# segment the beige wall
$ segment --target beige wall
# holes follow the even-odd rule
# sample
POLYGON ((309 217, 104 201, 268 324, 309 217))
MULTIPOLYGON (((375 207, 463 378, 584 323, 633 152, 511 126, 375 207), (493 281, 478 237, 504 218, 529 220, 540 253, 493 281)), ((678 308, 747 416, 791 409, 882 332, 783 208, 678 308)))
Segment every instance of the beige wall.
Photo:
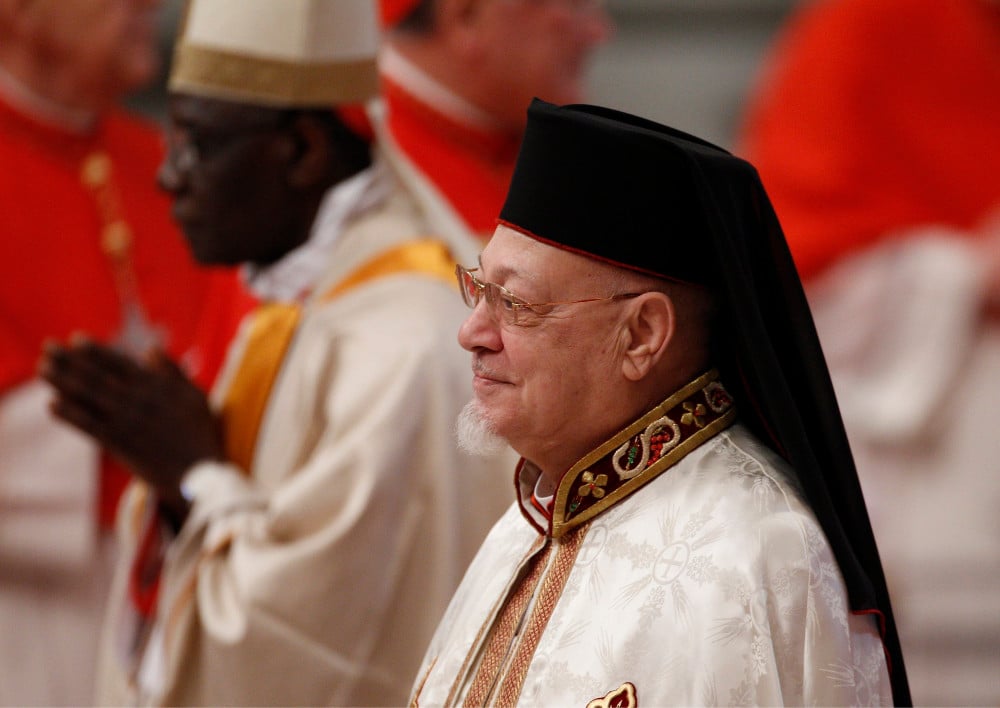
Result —
POLYGON ((590 85, 594 101, 651 118, 730 148, 745 97, 750 90, 762 56, 780 23, 795 4, 794 0, 607 0, 617 28, 615 39, 601 50, 592 69, 590 85))

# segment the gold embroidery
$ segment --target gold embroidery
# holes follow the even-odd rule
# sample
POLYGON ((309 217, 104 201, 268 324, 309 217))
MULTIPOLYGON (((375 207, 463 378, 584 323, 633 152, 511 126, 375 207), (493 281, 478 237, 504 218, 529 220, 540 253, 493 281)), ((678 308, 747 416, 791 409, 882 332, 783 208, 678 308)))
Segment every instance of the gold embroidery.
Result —
POLYGON ((608 479, 606 474, 599 474, 595 476, 592 472, 587 471, 583 473, 581 479, 583 483, 577 492, 581 496, 593 495, 596 499, 604 496, 605 492, 603 488, 607 483, 608 479))
POLYGON ((579 461, 563 476, 556 493, 551 524, 551 536, 557 538, 604 511, 657 477, 707 440, 733 423, 736 418, 736 409, 730 396, 718 381, 718 371, 710 370, 685 386, 579 461), (602 495, 594 494, 584 477, 589 474, 593 479, 603 474, 607 476, 607 483, 601 485, 602 495))
POLYGON ((657 452, 657 459, 681 442, 681 432, 678 424, 667 416, 663 416, 649 425, 641 435, 637 445, 631 438, 619 448, 612 457, 612 466, 622 480, 627 480, 636 476, 645 469, 654 451, 653 437, 658 436, 659 448, 657 452), (627 466, 622 466, 620 462, 621 458, 627 455, 627 466), (641 449, 641 458, 636 462, 636 456, 641 449), (669 437, 662 436, 663 431, 669 431, 669 437))
POLYGON ((497 692, 496 706, 513 706, 517 705, 527 673, 542 636, 562 594, 576 560, 589 526, 578 527, 577 532, 551 542, 555 547, 555 557, 542 580, 535 604, 525 627, 508 671, 497 692))
POLYGON ((517 638, 528 605, 541 578, 553 546, 551 543, 529 561, 530 565, 498 616, 488 637, 482 659, 463 703, 464 706, 481 706, 486 704, 488 698, 494 689, 517 638))
POLYGON ((186 43, 181 43, 173 55, 174 66, 171 72, 171 89, 183 91, 202 88, 207 85, 216 91, 221 89, 232 93, 234 100, 262 99, 266 102, 276 96, 287 99, 293 103, 307 102, 322 106, 366 101, 374 92, 378 81, 375 63, 364 58, 306 63, 261 56, 253 57, 228 51, 186 43))
POLYGON ((635 686, 630 682, 626 682, 618 688, 608 692, 605 696, 593 700, 588 703, 586 708, 637 708, 638 704, 635 686))
MULTIPOLYGON (((479 629, 459 672, 443 704, 452 706, 457 704, 457 696, 463 686, 465 678, 468 674, 486 638, 492 630, 494 617, 498 617, 505 603, 505 596, 501 595, 488 615, 486 621, 479 629)), ((533 556, 545 547, 547 540, 544 536, 539 536, 534 542, 519 565, 525 567, 530 563, 533 556)))
POLYGON ((681 422, 686 425, 695 425, 699 428, 704 427, 705 423, 704 419, 706 414, 706 407, 702 404, 695 404, 691 402, 684 402, 683 406, 686 412, 681 416, 681 422))

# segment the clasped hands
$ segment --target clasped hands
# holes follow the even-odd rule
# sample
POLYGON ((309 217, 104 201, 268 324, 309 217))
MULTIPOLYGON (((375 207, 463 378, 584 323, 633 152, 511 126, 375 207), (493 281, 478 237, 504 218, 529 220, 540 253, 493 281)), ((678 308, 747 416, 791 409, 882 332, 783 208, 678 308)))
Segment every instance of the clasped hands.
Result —
POLYGON ((180 493, 180 480, 191 466, 206 459, 225 459, 219 420, 211 409, 206 396, 164 352, 155 349, 140 361, 77 334, 67 345, 46 342, 39 364, 39 376, 54 387, 56 395, 50 405, 52 414, 89 436, 124 463, 155 490, 168 513, 180 520, 186 516, 188 505, 180 493))

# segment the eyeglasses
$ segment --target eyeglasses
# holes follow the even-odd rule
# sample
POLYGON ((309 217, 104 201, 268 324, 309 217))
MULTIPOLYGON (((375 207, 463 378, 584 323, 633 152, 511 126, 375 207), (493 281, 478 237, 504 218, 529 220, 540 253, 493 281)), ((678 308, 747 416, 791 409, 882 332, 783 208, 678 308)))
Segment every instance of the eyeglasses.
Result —
POLYGON ((638 292, 624 293, 606 297, 543 303, 528 303, 514 295, 498 284, 480 281, 473 273, 479 268, 468 269, 457 264, 456 275, 463 300, 468 307, 475 308, 484 296, 490 312, 496 321, 510 325, 526 325, 534 323, 535 319, 544 316, 555 306, 621 300, 635 297, 644 293, 638 292))

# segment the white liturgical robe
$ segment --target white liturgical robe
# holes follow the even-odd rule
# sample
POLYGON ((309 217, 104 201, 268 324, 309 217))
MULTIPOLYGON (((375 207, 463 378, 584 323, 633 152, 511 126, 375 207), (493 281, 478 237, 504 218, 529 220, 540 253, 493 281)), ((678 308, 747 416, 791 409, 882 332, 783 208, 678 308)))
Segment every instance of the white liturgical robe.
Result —
POLYGON ((252 405, 226 407, 233 391, 255 378, 253 341, 269 346, 288 334, 254 437, 228 426, 226 443, 249 439, 250 461, 239 464, 245 448, 237 444, 227 462, 203 461, 184 478, 195 502, 177 537, 166 539, 157 600, 147 624, 137 621, 133 605, 148 553, 144 534, 151 498, 141 483, 134 484, 119 519, 123 552, 106 626, 97 699, 98 705, 398 705, 404 702, 428 639, 481 539, 509 502, 513 453, 477 458, 459 450, 451 434, 455 418, 472 394, 468 359, 454 337, 467 311, 453 285, 454 259, 469 263, 480 245, 464 232, 435 221, 389 165, 378 160, 372 168, 332 188, 325 200, 303 259, 294 251, 253 279, 272 290, 305 293, 295 327, 257 326, 255 317, 239 332, 213 394, 224 424, 252 405), (415 267, 423 261, 440 264, 436 270, 415 267))
POLYGON ((412 705, 625 706, 704 705, 885 705, 893 702, 877 617, 851 614, 842 576, 821 527, 802 497, 787 464, 736 421, 731 399, 709 373, 686 387, 566 472, 556 494, 550 521, 529 500, 539 471, 526 461, 519 471, 521 498, 494 527, 468 571, 430 645, 411 696, 412 705))

